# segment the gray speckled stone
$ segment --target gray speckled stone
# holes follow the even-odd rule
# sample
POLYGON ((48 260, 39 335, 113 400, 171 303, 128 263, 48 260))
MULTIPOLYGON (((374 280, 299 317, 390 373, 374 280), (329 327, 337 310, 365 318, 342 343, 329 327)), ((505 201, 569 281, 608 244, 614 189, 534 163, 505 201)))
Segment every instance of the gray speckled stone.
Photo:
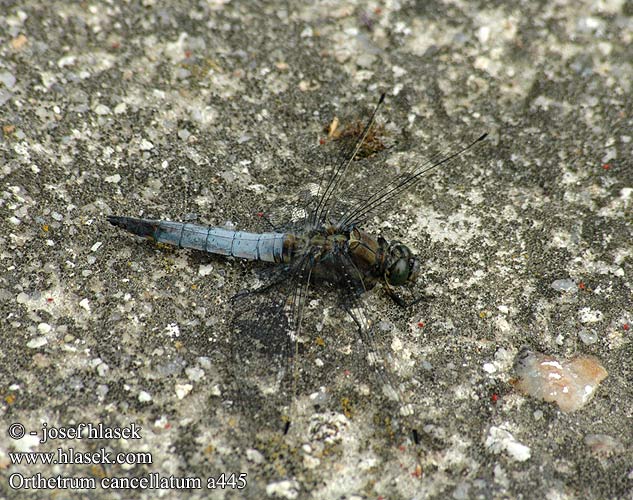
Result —
POLYGON ((7 480, 32 477, 143 478, 217 478, 222 473, 247 473, 246 489, 127 489, 65 490, 64 498, 265 498, 269 495, 288 498, 627 498, 633 487, 633 436, 630 432, 632 335, 631 197, 633 192, 631 2, 486 3, 416 2, 244 2, 217 0, 182 2, 25 2, 9 3, 0 19, 0 75, 0 314, 1 367, 0 497, 40 499, 52 491, 11 490, 7 480), (256 286, 258 265, 159 247, 116 230, 104 220, 108 214, 184 219, 196 213, 200 222, 249 229, 254 215, 277 197, 308 190, 323 167, 341 152, 336 140, 319 145, 335 115, 345 124, 366 116, 382 90, 388 94, 380 119, 388 149, 352 165, 360 187, 373 186, 455 144, 489 131, 487 143, 435 171, 366 227, 415 248, 424 264, 415 292, 431 298, 403 312, 378 288, 365 298, 373 318, 387 324, 374 343, 395 360, 395 378, 413 414, 405 418, 383 392, 354 335, 354 325, 316 294, 307 314, 294 398, 285 402, 293 419, 285 435, 278 391, 244 393, 244 381, 258 366, 240 365, 249 347, 230 327, 231 297, 241 289, 256 286), (512 358, 522 346, 564 358, 579 352, 597 356, 610 374, 587 407, 567 416, 550 404, 522 397, 513 387, 512 358), (12 465, 9 452, 67 450, 82 452, 149 452, 152 465, 12 465), (140 439, 10 439, 6 431, 15 422, 28 431, 101 423, 112 428, 142 427, 140 439), (591 435, 608 435, 617 446, 587 445, 591 435), (574 280, 574 294, 552 284, 562 279, 574 280), (583 327, 595 332, 597 342, 578 340, 583 327), (420 444, 411 443, 411 425, 418 430, 420 444))

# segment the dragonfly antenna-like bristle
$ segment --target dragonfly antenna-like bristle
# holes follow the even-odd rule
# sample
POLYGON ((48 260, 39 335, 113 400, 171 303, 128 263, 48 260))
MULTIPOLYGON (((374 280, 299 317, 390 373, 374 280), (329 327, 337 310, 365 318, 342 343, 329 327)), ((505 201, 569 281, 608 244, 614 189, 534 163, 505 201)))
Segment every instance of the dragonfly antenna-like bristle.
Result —
POLYGON ((367 199, 363 200, 363 204, 354 206, 338 223, 344 226, 360 219, 370 212, 385 204, 389 200, 401 193, 408 187, 415 183, 426 173, 457 158, 487 137, 488 132, 484 132, 480 137, 464 146, 459 147, 457 151, 433 155, 430 159, 423 163, 413 167, 396 178, 395 182, 388 183, 367 199))

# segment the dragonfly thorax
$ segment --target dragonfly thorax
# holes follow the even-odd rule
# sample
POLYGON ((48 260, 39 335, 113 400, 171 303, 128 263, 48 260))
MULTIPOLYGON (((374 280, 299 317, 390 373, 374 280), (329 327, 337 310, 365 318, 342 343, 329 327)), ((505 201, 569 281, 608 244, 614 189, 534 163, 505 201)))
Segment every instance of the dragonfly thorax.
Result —
POLYGON ((378 281, 382 280, 389 286, 401 286, 416 280, 419 272, 419 264, 417 258, 408 247, 401 243, 396 241, 390 243, 380 236, 377 240, 357 228, 352 228, 349 233, 349 251, 355 265, 365 276, 365 284, 367 289, 372 288, 378 281))

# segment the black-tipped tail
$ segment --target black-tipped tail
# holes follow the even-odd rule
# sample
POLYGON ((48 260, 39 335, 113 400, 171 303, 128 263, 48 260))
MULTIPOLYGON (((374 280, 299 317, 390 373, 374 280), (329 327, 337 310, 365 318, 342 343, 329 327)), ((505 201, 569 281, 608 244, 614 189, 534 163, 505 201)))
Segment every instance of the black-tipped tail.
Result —
POLYGON ((122 216, 108 216, 106 220, 112 224, 134 234, 142 237, 155 238, 155 234, 158 227, 158 222, 153 220, 144 219, 122 216))

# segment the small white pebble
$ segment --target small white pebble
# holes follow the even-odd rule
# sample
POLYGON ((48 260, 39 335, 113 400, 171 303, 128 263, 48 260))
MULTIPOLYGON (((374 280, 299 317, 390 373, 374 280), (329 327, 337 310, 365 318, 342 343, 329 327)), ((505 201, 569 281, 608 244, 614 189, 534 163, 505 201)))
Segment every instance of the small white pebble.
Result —
POLYGON ((268 496, 273 496, 285 498, 291 500, 298 498, 299 494, 299 483, 295 480, 282 480, 282 481, 270 483, 266 486, 266 492, 268 496))
POLYGON ((138 398, 139 402, 148 402, 152 400, 152 396, 147 392, 143 390, 141 390, 138 395, 138 398))
POLYGON ((421 363, 421 367, 425 370, 429 371, 433 370, 433 366, 428 360, 424 359, 421 363))
POLYGON ((52 329, 51 325, 50 325, 47 323, 40 323, 37 328, 40 334, 45 335, 49 333, 52 329))
POLYGON ((492 363, 484 363, 483 366, 483 370, 487 373, 492 374, 496 372, 497 370, 496 366, 492 363))
POLYGON ((407 70, 402 67, 395 65, 391 68, 393 73, 394 78, 398 79, 399 78, 407 74, 407 70))
POLYGON ((100 377, 105 377, 109 369, 109 366, 105 363, 100 363, 97 367, 97 372, 100 377))
POLYGON ((101 358, 97 357, 98 358, 92 358, 94 359, 90 360, 89 365, 91 368, 96 368, 99 364, 103 363, 103 360, 101 358))
POLYGON ((90 312, 90 306, 89 301, 86 297, 79 302, 80 307, 81 307, 87 311, 90 312))
POLYGON ((164 415, 163 414, 160 418, 154 421, 154 427, 165 428, 168 424, 169 423, 167 417, 164 415))
POLYGON ((43 336, 39 336, 32 339, 26 344, 28 348, 35 349, 43 346, 47 344, 48 342, 47 338, 43 336))
POLYGON ((31 435, 27 432, 25 436, 21 439, 12 441, 12 446, 16 451, 21 452, 27 452, 32 451, 40 445, 40 437, 31 435))
POLYGON ((598 310, 593 310, 587 307, 579 309, 579 319, 581 323, 585 324, 589 324, 598 322, 602 321, 603 317, 603 313, 598 310))
POLYGON ((104 180, 107 183, 116 184, 120 182, 121 178, 121 176, 117 173, 118 174, 113 174, 115 175, 105 177, 104 180))
POLYGON ((58 60, 57 64, 59 68, 63 68, 67 66, 72 66, 75 64, 76 60, 76 56, 70 55, 62 57, 58 60))
POLYGON ((576 282, 573 280, 568 278, 566 279, 562 279, 556 280, 551 283, 551 287, 556 290, 564 292, 575 292, 578 288, 576 282))
POLYGON ((205 376, 205 372, 201 368, 195 367, 186 367, 185 372, 190 381, 196 382, 200 380, 205 376))
POLYGON ((165 327, 165 332, 167 336, 172 337, 179 337, 180 333, 178 324, 174 323, 167 325, 167 327, 165 327))
POLYGON ((122 102, 122 103, 117 104, 114 109, 114 113, 117 114, 122 114, 126 112, 127 108, 126 104, 122 102))
POLYGON ((98 115, 106 115, 110 114, 111 111, 110 111, 109 107, 103 104, 100 104, 95 107, 94 112, 98 115))
POLYGON ((582 328, 578 333, 578 335, 581 340, 584 344, 589 345, 596 343, 598 339, 597 333, 591 330, 582 328))
POLYGON ((482 45, 487 43, 490 36, 491 30, 492 29, 488 26, 483 25, 485 26, 480 26, 478 30, 477 31, 476 35, 482 45))
POLYGON ((402 351, 403 347, 403 344, 401 340, 396 336, 394 336, 391 344, 391 348, 394 352, 398 352, 402 351))
POLYGON ((494 356, 497 366, 507 365, 508 367, 512 366, 514 359, 514 353, 508 349, 501 347, 496 351, 494 356))
POLYGON ((213 265, 211 264, 207 264, 209 265, 200 265, 198 271, 199 276, 207 276, 211 274, 213 270, 213 265))
POLYGON ((16 81, 16 80, 15 76, 11 73, 6 71, 2 71, 1 73, 0 71, 0 83, 2 83, 6 88, 11 89, 15 85, 16 81))
POLYGON ((182 400, 184 398, 190 393, 193 388, 194 387, 190 384, 176 384, 175 387, 175 392, 178 398, 178 399, 182 400))
POLYGON ((308 469, 316 469, 321 464, 321 460, 311 455, 304 455, 303 458, 303 465, 308 469))
POLYGON ((529 447, 524 445, 517 441, 511 433, 505 429, 496 426, 492 426, 489 430, 488 435, 485 442, 485 446, 494 453, 498 454, 504 451, 513 459, 517 461, 527 461, 531 456, 531 451, 529 447))
POLYGON ((209 369, 212 367, 211 362, 209 358, 205 356, 201 356, 197 358, 197 363, 204 369, 209 369))
POLYGON ((406 417, 413 415, 414 411, 414 408, 412 404, 405 404, 400 407, 399 412, 400 415, 406 417))
POLYGON ((248 460, 254 463, 259 464, 263 463, 264 459, 264 456, 258 450, 251 448, 250 448, 246 450, 246 456, 248 460))
POLYGON ((144 151, 148 151, 154 148, 154 147, 153 143, 146 139, 142 139, 141 143, 140 144, 140 149, 144 151))
POLYGON ((93 252, 96 252, 102 245, 104 243, 100 242, 96 242, 91 248, 92 253, 93 252))
POLYGON ((531 456, 531 451, 529 447, 518 442, 515 441, 507 443, 506 448, 507 453, 513 458, 517 461, 523 461, 528 460, 531 456))
POLYGON ((500 464, 496 464, 494 468, 494 481, 502 487, 506 489, 510 487, 510 481, 509 481, 507 472, 505 470, 500 464))

